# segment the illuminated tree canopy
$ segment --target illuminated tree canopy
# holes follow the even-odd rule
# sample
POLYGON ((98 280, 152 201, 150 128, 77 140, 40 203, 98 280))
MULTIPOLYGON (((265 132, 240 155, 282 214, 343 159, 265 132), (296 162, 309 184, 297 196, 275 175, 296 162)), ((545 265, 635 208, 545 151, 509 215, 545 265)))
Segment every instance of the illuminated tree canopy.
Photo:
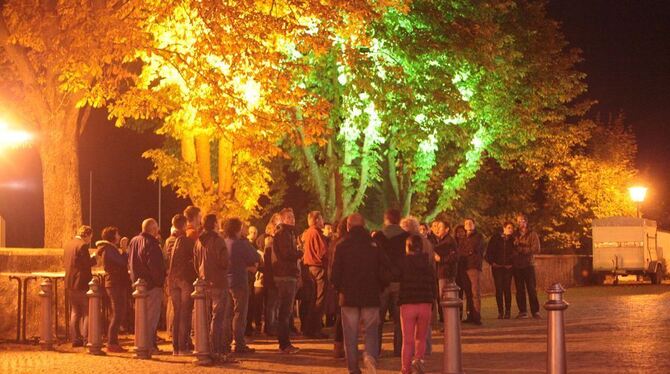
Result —
POLYGON ((312 78, 312 88, 333 103, 330 117, 331 137, 325 146, 302 146, 302 158, 295 157, 297 170, 304 170, 309 183, 305 186, 317 195, 321 206, 331 218, 341 217, 368 204, 382 207, 396 206, 429 219, 451 208, 459 193, 476 174, 483 160, 490 157, 504 164, 519 156, 524 147, 547 130, 549 125, 582 113, 584 108, 571 104, 584 90, 583 75, 575 70, 574 65, 579 59, 578 51, 568 50, 556 23, 546 18, 543 3, 493 0, 480 2, 460 1, 413 1, 408 12, 390 10, 369 28, 370 42, 351 51, 345 43, 331 51, 331 58, 321 61, 320 71, 312 78), (330 191, 318 186, 328 177, 330 191))

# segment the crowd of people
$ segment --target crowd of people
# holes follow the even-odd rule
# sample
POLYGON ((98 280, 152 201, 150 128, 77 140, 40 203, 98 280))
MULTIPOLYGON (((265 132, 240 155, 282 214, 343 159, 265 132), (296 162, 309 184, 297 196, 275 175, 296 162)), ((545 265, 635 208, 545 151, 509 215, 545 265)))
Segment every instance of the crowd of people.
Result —
POLYGON ((122 238, 116 226, 103 229, 94 254, 89 252, 93 233, 90 227, 82 225, 74 239, 65 245, 66 286, 71 307, 70 326, 73 347, 83 346, 86 340, 87 292, 97 257, 101 258, 110 317, 107 334, 107 352, 125 352, 118 339, 120 326, 132 332, 131 297, 132 285, 140 279, 146 281, 148 330, 155 336, 153 349, 158 351, 158 326, 163 314, 171 338, 174 355, 193 355, 192 328, 194 281, 205 280, 209 318, 209 342, 212 359, 220 363, 235 362, 237 354, 252 354, 256 351, 246 343, 250 336, 263 334, 277 339, 279 352, 291 355, 300 351, 290 340, 297 334, 314 339, 330 339, 322 328, 333 327, 334 357, 345 358, 349 373, 360 373, 358 343, 360 329, 366 345, 362 355, 364 366, 373 373, 380 357, 383 329, 387 316, 393 325, 393 355, 401 358, 401 373, 423 373, 424 358, 431 350, 431 321, 442 313, 438 300, 447 284, 455 282, 459 285, 466 305, 463 322, 481 325, 481 276, 483 261, 489 262, 495 283, 499 319, 511 319, 511 281, 515 281, 518 318, 540 318, 533 255, 540 251, 539 236, 529 228, 525 214, 518 215, 515 223, 505 222, 500 233, 487 240, 477 230, 474 219, 466 219, 452 231, 448 222, 436 219, 429 227, 411 216, 402 218, 399 210, 389 208, 384 215, 384 228, 370 232, 362 215, 355 213, 334 224, 326 222, 319 211, 310 212, 307 218, 308 228, 299 234, 292 209, 286 208, 273 215, 262 233, 234 217, 221 222, 215 214, 203 215, 199 208, 190 206, 173 217, 170 236, 162 243, 157 222, 150 218, 143 221, 141 233, 129 240, 122 238), (531 307, 528 314, 526 294, 531 307), (300 332, 295 326, 299 317, 300 332))

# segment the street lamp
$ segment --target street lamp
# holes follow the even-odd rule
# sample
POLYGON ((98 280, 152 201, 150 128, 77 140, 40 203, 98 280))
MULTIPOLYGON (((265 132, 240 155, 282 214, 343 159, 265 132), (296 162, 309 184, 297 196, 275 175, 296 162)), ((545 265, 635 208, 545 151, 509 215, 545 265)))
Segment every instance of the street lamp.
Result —
POLYGON ((0 149, 9 148, 14 148, 22 146, 30 142, 33 137, 31 133, 24 131, 11 129, 7 123, 1 120, 0 121, 0 149))
POLYGON ((641 213, 640 209, 641 205, 645 198, 646 197, 647 189, 646 187, 639 186, 629 187, 629 193, 632 201, 636 203, 637 207, 637 217, 641 219, 641 213))

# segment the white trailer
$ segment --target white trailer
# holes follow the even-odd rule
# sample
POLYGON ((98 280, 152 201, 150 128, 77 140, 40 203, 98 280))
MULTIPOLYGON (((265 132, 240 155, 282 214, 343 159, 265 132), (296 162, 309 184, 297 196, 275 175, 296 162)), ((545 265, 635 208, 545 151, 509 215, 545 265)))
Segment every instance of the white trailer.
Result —
POLYGON ((661 284, 667 268, 663 259, 663 248, 670 252, 670 233, 658 231, 656 221, 646 219, 630 217, 609 217, 594 220, 592 225, 593 243, 593 273, 600 275, 600 279, 604 279, 606 275, 613 275, 616 283, 619 275, 636 275, 640 277, 647 277, 655 284, 661 284))

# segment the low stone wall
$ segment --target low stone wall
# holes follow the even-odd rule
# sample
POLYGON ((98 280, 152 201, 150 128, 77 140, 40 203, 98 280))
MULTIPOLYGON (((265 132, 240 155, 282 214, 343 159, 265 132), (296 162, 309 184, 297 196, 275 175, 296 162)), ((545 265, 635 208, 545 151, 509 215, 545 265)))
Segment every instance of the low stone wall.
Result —
MULTIPOLYGON (((560 282, 565 288, 589 283, 587 278, 591 268, 591 257, 576 255, 537 255, 536 260, 536 269, 538 293, 555 283, 560 282)), ((0 248, 0 273, 19 272, 32 272, 63 271, 63 249, 58 249, 0 248)), ((16 335, 17 287, 16 281, 9 281, 8 276, 0 276, 0 339, 14 339, 16 335)), ((27 312, 27 327, 26 336, 30 338, 38 335, 38 284, 40 280, 30 282, 28 289, 27 312)), ((490 268, 488 264, 484 264, 482 275, 482 294, 494 294, 494 285, 490 268)), ((63 283, 58 281, 60 334, 64 334, 63 327, 64 294, 63 283)))
MULTIPOLYGON (((583 255, 535 255, 535 265, 538 293, 542 292, 554 283, 560 283, 565 287, 571 287, 590 283, 590 276, 592 265, 592 260, 591 256, 583 255)), ((487 295, 495 293, 494 283, 490 266, 485 262, 482 272, 482 293, 487 295)), ((514 282, 513 284, 513 293, 514 291, 514 282)))

